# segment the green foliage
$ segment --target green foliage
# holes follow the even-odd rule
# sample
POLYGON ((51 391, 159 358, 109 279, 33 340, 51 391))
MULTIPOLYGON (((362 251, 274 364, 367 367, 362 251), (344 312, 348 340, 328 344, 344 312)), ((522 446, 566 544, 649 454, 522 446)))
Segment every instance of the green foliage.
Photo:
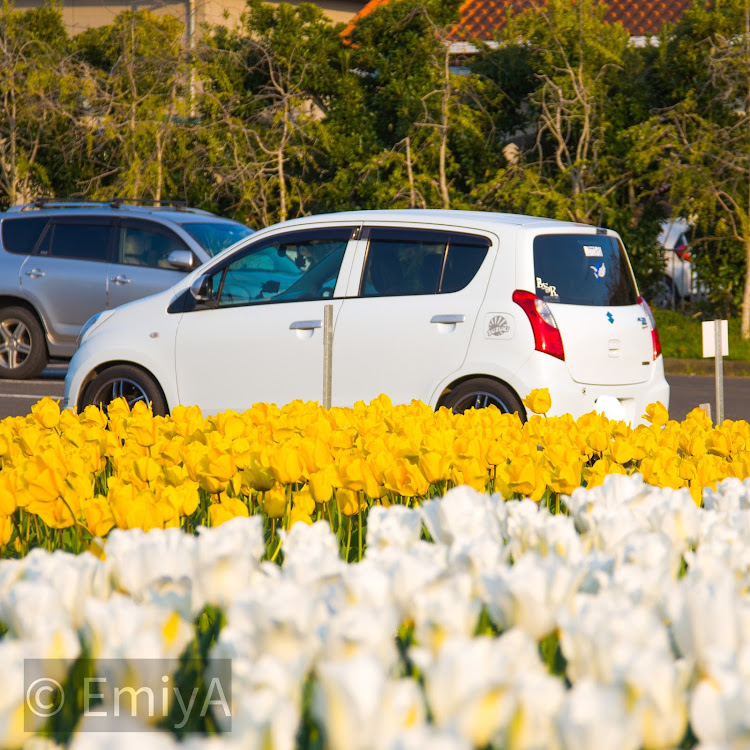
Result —
MULTIPOLYGON (((702 358, 702 331, 701 322, 708 320, 713 320, 715 316, 712 312, 686 312, 667 310, 653 309, 662 345, 663 355, 668 358, 681 358, 698 359, 702 358)), ((726 359, 736 361, 750 361, 750 344, 741 338, 740 319, 729 319, 729 355, 726 359)))

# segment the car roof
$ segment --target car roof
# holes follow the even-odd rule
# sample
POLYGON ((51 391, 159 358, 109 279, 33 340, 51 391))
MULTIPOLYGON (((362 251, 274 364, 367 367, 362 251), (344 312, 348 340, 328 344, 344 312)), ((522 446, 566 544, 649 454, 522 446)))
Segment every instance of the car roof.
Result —
POLYGON ((224 218, 205 210, 183 206, 179 204, 151 205, 134 205, 117 201, 107 202, 81 201, 48 201, 41 200, 35 203, 12 206, 5 212, 0 214, 0 217, 17 216, 103 216, 160 217, 169 221, 179 223, 186 223, 190 221, 213 221, 224 223, 232 220, 224 218))
POLYGON ((387 209, 383 210, 357 210, 315 215, 286 221, 272 226, 275 228, 301 226, 308 226, 315 223, 346 222, 386 222, 395 220, 400 222, 442 224, 449 226, 459 226, 467 228, 486 229, 499 225, 555 229, 578 227, 592 229, 591 225, 518 214, 491 212, 436 209, 387 209))

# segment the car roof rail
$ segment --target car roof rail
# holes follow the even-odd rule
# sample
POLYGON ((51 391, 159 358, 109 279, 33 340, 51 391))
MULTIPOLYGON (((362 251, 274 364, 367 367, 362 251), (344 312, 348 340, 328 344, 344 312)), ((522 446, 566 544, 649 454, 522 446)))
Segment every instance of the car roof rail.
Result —
POLYGON ((184 200, 158 200, 143 198, 116 197, 108 200, 99 201, 87 200, 75 200, 44 196, 36 199, 30 203, 16 205, 8 208, 6 212, 19 212, 36 209, 57 208, 81 208, 106 207, 117 209, 124 207, 158 209, 171 210, 190 213, 211 215, 211 212, 189 207, 184 200))
POLYGON ((76 200, 72 200, 63 198, 45 197, 39 197, 30 203, 15 205, 8 208, 6 212, 20 212, 33 209, 54 208, 72 208, 77 207, 84 208, 94 206, 107 206, 107 202, 98 201, 76 200))

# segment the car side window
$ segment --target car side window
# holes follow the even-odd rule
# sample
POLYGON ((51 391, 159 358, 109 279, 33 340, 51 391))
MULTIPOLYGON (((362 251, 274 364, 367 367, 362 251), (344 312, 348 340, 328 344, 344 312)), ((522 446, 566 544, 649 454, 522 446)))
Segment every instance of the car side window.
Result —
POLYGON ((332 297, 352 229, 347 227, 284 234, 249 246, 245 252, 212 277, 212 287, 219 307, 226 307, 271 302, 315 300, 332 297))
POLYGON ((35 217, 33 218, 11 218, 2 220, 2 244, 6 251, 16 254, 28 255, 32 254, 37 243, 48 222, 47 217, 35 217))
POLYGON ((149 227, 142 224, 135 225, 125 224, 119 228, 119 264, 130 265, 171 270, 176 270, 168 261, 169 254, 176 250, 190 250, 180 238, 168 231, 163 231, 155 227, 149 227))
POLYGON ((423 295, 456 292, 466 287, 476 274, 487 253, 489 241, 484 238, 438 231, 390 228, 368 228, 367 232, 368 246, 360 290, 361 297, 380 296, 423 295))
POLYGON ((106 262, 109 258, 110 245, 114 228, 112 222, 96 222, 85 220, 78 222, 52 222, 39 244, 36 254, 40 256, 106 262))

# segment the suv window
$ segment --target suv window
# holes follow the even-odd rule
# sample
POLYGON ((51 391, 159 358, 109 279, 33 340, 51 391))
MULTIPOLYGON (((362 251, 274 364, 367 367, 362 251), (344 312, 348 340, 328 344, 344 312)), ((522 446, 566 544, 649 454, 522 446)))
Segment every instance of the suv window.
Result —
POLYGON ((534 258, 536 293, 543 301, 563 304, 597 306, 620 306, 637 304, 637 292, 631 270, 623 249, 616 238, 599 235, 589 235, 560 234, 556 235, 540 235, 534 239, 534 258))
POLYGON ((187 232, 205 249, 212 255, 216 255, 226 248, 253 233, 252 229, 242 224, 231 222, 215 222, 182 222, 181 226, 187 232))
POLYGON ((2 224, 2 244, 9 253, 28 255, 32 254, 37 242, 48 222, 48 218, 33 217, 35 218, 19 218, 3 219, 2 224))
POLYGON ((382 296, 419 295, 456 292, 466 287, 473 279, 487 254, 490 243, 486 238, 439 231, 386 228, 368 228, 367 235, 369 239, 367 254, 360 291, 360 296, 382 296))
MULTIPOLYGON (((171 232, 143 223, 123 222, 119 232, 120 239, 119 246, 119 262, 126 265, 130 265, 175 270, 167 260, 171 252, 175 250, 190 250, 183 241, 171 232)), ((196 260, 195 265, 200 264, 196 260)))
POLYGON ((37 251, 37 255, 48 257, 54 257, 104 262, 109 259, 109 253, 113 230, 113 223, 109 221, 104 222, 88 219, 76 222, 52 222, 40 243, 37 251))
POLYGON ((332 297, 346 248, 352 231, 347 227, 284 234, 248 247, 246 252, 212 277, 212 285, 216 293, 219 307, 225 307, 266 302, 314 300, 332 297))

